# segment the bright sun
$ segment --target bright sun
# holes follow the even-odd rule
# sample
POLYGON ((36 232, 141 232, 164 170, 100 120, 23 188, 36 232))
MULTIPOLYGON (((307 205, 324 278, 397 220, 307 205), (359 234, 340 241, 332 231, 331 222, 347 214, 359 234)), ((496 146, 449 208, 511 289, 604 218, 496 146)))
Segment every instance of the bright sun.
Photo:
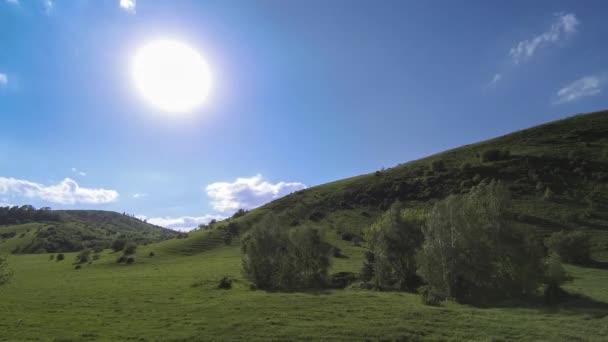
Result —
POLYGON ((211 75, 208 65, 198 52, 186 44, 173 40, 156 40, 140 48, 135 55, 132 62, 132 75, 137 89, 150 104, 164 111, 174 113, 181 113, 191 111, 200 105, 207 99, 211 86, 211 75))

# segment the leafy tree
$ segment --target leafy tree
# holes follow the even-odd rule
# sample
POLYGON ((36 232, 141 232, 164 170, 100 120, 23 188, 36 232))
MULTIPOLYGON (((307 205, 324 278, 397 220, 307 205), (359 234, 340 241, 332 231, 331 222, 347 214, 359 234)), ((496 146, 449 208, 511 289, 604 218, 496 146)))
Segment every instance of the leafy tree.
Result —
POLYGON ((268 216, 244 236, 241 245, 243 274, 259 288, 266 289, 286 289, 303 288, 319 286, 324 283, 329 265, 330 247, 323 243, 318 230, 308 227, 291 228, 281 227, 275 217, 268 216))
POLYGON ((579 264, 584 264, 591 261, 590 253, 591 249, 590 237, 586 233, 579 231, 567 232, 562 230, 562 231, 554 233, 545 241, 546 245, 550 252, 557 254, 563 262, 579 264))
POLYGON ((529 294, 537 290, 542 280, 544 268, 542 251, 528 231, 512 224, 505 217, 509 202, 508 190, 501 184, 494 181, 488 184, 483 182, 464 195, 450 196, 435 205, 423 230, 425 239, 417 258, 418 262, 418 274, 427 282, 429 291, 442 298, 453 298, 460 302, 475 303, 482 303, 492 300, 529 294))
POLYGON ((87 248, 88 249, 85 249, 80 252, 79 253, 76 258, 78 263, 85 263, 89 261, 92 250, 87 248))
POLYGON ((126 244, 123 251, 123 255, 127 256, 132 255, 136 253, 137 245, 134 243, 129 242, 129 243, 126 244))
POLYGON ((9 266, 7 257, 5 256, 0 255, 0 286, 1 286, 9 282, 12 277, 13 272, 12 271, 9 266))
POLYGON ((124 250, 124 249, 127 244, 127 240, 125 239, 117 239, 112 242, 111 248, 114 252, 118 252, 124 250))
POLYGON ((423 241, 422 227, 425 219, 424 211, 409 209, 403 210, 400 203, 396 201, 372 226, 369 233, 369 243, 370 251, 373 255, 373 259, 369 259, 367 268, 371 266, 372 274, 371 279, 376 288, 387 288, 396 286, 400 290, 414 290, 421 281, 416 273, 416 253, 423 241))

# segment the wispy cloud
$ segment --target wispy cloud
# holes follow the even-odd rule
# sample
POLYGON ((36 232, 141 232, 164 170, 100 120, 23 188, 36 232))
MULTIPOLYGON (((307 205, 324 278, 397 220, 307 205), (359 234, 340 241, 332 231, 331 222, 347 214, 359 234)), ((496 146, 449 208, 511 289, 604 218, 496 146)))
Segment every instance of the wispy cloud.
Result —
POLYGON ((149 218, 139 214, 138 218, 143 220, 147 220, 148 223, 175 230, 184 231, 189 231, 197 227, 201 224, 208 224, 212 220, 221 220, 227 217, 220 215, 189 216, 175 217, 153 217, 149 218))
POLYGON ((120 0, 119 3, 120 8, 127 12, 132 13, 136 13, 136 0, 120 0))
POLYGON ((43 3, 44 8, 47 15, 50 15, 52 12, 54 8, 54 2, 51 0, 44 0, 43 3))
POLYGON ((0 73, 0 87, 6 86, 8 83, 8 76, 4 73, 0 73))
POLYGON ((67 177, 62 181, 56 184, 48 186, 26 180, 12 178, 0 177, 0 194, 7 194, 13 196, 21 196, 32 199, 37 199, 48 202, 63 204, 75 204, 79 203, 92 204, 97 204, 108 203, 116 200, 119 196, 118 191, 98 188, 92 188, 80 187, 77 182, 67 177))
POLYGON ((555 22, 548 30, 530 39, 523 40, 517 43, 515 47, 511 48, 509 53, 515 63, 519 64, 528 60, 540 49, 555 43, 566 38, 577 31, 580 22, 574 13, 559 13, 555 22))
POLYGON ((136 193, 131 196, 136 199, 137 199, 141 198, 146 197, 149 195, 145 193, 136 193))
POLYGON ((87 174, 86 172, 80 171, 76 168, 71 168, 71 171, 77 175, 82 176, 86 176, 87 174))
POLYGON ((582 98, 600 94, 606 77, 598 76, 585 76, 571 83, 560 89, 557 93, 557 100, 554 101, 554 104, 562 104, 576 101, 582 98))
POLYGON ((4 0, 8 3, 11 4, 18 5, 20 4, 19 0, 4 0))
POLYGON ((501 73, 497 73, 492 77, 491 81, 487 84, 487 87, 495 87, 502 79, 502 75, 501 73))
POLYGON ((232 182, 219 182, 210 184, 206 187, 206 191, 211 200, 211 204, 215 210, 224 213, 228 213, 233 212, 239 209, 252 209, 268 202, 286 195, 292 192, 306 188, 305 184, 297 182, 285 182, 271 183, 265 180, 259 174, 249 178, 238 178, 232 182))

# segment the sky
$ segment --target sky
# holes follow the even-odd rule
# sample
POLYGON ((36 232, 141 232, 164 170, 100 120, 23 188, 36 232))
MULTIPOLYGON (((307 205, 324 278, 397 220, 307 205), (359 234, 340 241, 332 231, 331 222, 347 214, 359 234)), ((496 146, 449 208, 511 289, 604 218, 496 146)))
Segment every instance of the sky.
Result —
POLYGON ((445 150, 575 114, 606 109, 608 76, 608 33, 606 1, 306 1, 0 0, 0 206, 29 204, 57 209, 98 209, 125 212, 174 229, 187 230, 212 219, 229 216, 239 208, 249 209, 300 189, 389 167, 445 150), (205 59, 213 78, 206 102, 185 114, 168 113, 147 103, 135 87, 132 74, 132 59, 140 47, 159 39, 172 39, 188 45, 205 59))

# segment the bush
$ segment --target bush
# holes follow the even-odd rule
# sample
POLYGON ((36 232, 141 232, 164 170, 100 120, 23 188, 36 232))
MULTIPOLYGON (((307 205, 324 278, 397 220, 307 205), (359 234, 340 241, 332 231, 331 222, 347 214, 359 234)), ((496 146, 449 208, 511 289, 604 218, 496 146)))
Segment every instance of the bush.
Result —
POLYGON ((232 218, 236 218, 241 217, 247 214, 248 211, 244 209, 239 209, 233 214, 232 218))
POLYGON ((124 250, 124 249, 127 244, 127 240, 123 239, 118 239, 112 242, 111 248, 114 252, 118 252, 124 250))
POLYGON ((155 255, 155 254, 152 250, 149 254, 149 257, 154 257, 155 255))
POLYGON ((588 264, 591 260, 590 254, 591 252, 591 244, 589 235, 583 232, 579 231, 568 232, 564 231, 560 231, 552 234, 545 242, 548 249, 551 253, 554 253, 560 257, 561 261, 568 263, 581 264, 588 264))
POLYGON ((52 253, 49 257, 49 261, 53 261, 55 259, 55 255, 53 254, 52 253))
POLYGON ((481 161, 484 162, 496 161, 508 159, 510 158, 510 150, 490 149, 485 151, 481 154, 481 161))
POLYGON ((61 254, 57 254, 56 261, 63 261, 65 257, 63 253, 59 253, 61 254))
POLYGON ((349 285, 357 280, 357 276, 351 272, 339 272, 330 275, 327 282, 329 287, 339 289, 345 288, 349 285))
POLYGON ((493 300, 524 296, 535 292, 541 284, 544 269, 542 252, 529 231, 507 221, 508 193, 504 186, 496 182, 483 183, 473 188, 467 195, 451 196, 437 203, 434 207, 424 229, 425 240, 417 256, 418 266, 418 273, 427 283, 434 296, 442 298, 453 298, 460 302, 480 304, 493 300))
POLYGON ((127 257, 126 256, 122 256, 118 258, 116 262, 119 263, 125 263, 127 261, 127 257))
POLYGON ((96 260, 100 259, 100 255, 99 254, 95 254, 92 256, 92 260, 96 260))
POLYGON ((230 278, 226 277, 223 277, 220 281, 218 287, 218 288, 223 289, 231 289, 232 287, 232 282, 233 282, 230 278))
POLYGON ((7 257, 0 255, 0 286, 1 286, 9 282, 12 277, 13 272, 12 271, 9 266, 7 257))
POLYGON ((422 245, 423 239, 422 227, 425 220, 425 215, 424 211, 410 209, 402 210, 400 203, 396 202, 389 209, 377 222, 373 224, 369 232, 369 245, 370 251, 374 256, 372 266, 372 281, 378 289, 395 287, 401 290, 414 290, 421 281, 416 273, 416 251, 422 245))
POLYGON ((86 263, 89 261, 92 250, 87 248, 87 249, 82 250, 76 257, 77 261, 77 263, 83 264, 81 263, 86 263))
POLYGON ((431 163, 431 169, 435 172, 439 172, 445 170, 445 162, 441 160, 436 160, 431 163))
POLYGON ((127 255, 126 256, 135 254, 136 253, 137 245, 133 243, 127 243, 124 248, 123 253, 123 255, 127 255))
POLYGON ((322 242, 319 232, 315 229, 307 227, 289 228, 279 226, 276 217, 267 216, 260 224, 256 226, 245 235, 241 244, 243 274, 260 289, 287 289, 306 288, 320 286, 325 282, 329 265, 329 256, 330 250, 329 245, 322 242))
POLYGON ((126 264, 133 264, 135 261, 136 260, 132 257, 130 257, 126 259, 126 264))
POLYGON ((75 266, 74 269, 76 270, 80 270, 81 269, 81 265, 79 264, 75 266))
POLYGON ((422 303, 426 305, 435 306, 440 306, 443 299, 443 297, 435 291, 432 287, 428 286, 424 286, 420 287, 419 292, 421 296, 422 303))

